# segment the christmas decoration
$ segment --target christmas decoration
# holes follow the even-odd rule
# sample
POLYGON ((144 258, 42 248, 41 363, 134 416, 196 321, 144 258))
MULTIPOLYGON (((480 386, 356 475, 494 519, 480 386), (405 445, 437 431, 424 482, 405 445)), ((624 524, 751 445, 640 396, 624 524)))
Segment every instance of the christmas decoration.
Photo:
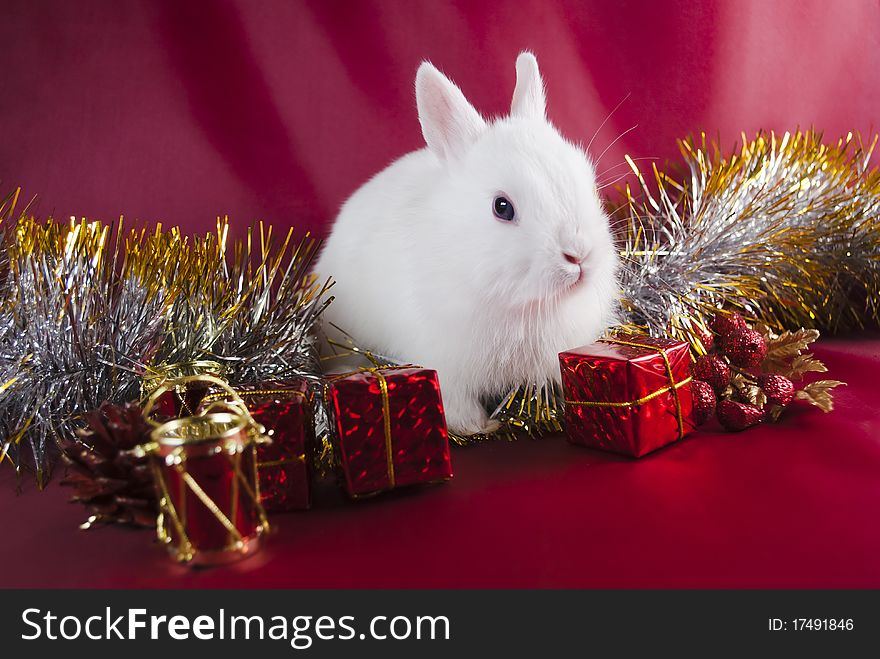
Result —
POLYGON ((775 374, 763 374, 758 377, 757 382, 767 401, 771 405, 776 405, 782 407, 786 407, 793 400, 795 391, 794 384, 791 380, 781 375, 775 374))
MULTIPOLYGON (((626 159, 641 184, 640 198, 626 188, 624 202, 615 212, 624 226, 622 280, 626 321, 645 327, 652 335, 681 337, 699 346, 698 328, 723 305, 778 329, 807 325, 831 332, 877 324, 880 319, 880 234, 880 171, 869 166, 876 138, 866 148, 852 132, 835 144, 825 144, 820 133, 800 131, 779 136, 763 133, 744 141, 738 152, 726 158, 702 136, 679 142, 689 175, 679 178, 653 168, 653 192, 632 158, 626 159)), ((723 336, 730 331, 718 325, 713 329, 723 336)))
POLYGON ((541 383, 532 383, 513 389, 500 399, 487 403, 490 412, 489 419, 499 424, 498 430, 491 433, 481 433, 466 435, 449 432, 450 441, 457 446, 466 446, 497 439, 514 440, 521 436, 536 438, 549 434, 563 432, 564 398, 559 384, 552 381, 541 383))
POLYGON ((570 442, 639 457, 679 439, 693 430, 691 387, 691 358, 688 344, 680 341, 633 335, 617 335, 559 355, 565 403, 566 431, 570 442))
MULTIPOLYGON (((825 365, 806 350, 820 335, 818 330, 801 330, 777 333, 765 324, 759 323, 754 328, 764 336, 768 346, 768 353, 759 368, 763 373, 781 375, 794 383, 801 382, 808 373, 820 373, 827 372, 825 365)), ((846 383, 828 378, 807 383, 794 392, 794 399, 804 401, 826 412, 833 411, 833 389, 846 383)), ((776 419, 781 414, 782 408, 778 406, 770 410, 771 418, 776 419)), ((775 395, 784 396, 782 389, 775 395)), ((778 386, 785 386, 776 381, 778 386)))
POLYGON ((355 372, 330 376, 324 389, 324 398, 335 459, 342 476, 343 484, 350 497, 357 498, 407 485, 445 481, 452 477, 448 436, 436 371, 410 366, 368 367, 355 372))
POLYGON ((189 240, 178 229, 123 232, 121 222, 116 228, 97 222, 40 222, 28 215, 14 216, 9 200, 3 207, 4 263, 0 263, 0 405, 0 461, 9 457, 18 469, 33 468, 38 484, 45 483, 51 472, 55 440, 74 436, 81 415, 106 402, 121 403, 139 398, 144 384, 159 382, 178 366, 208 360, 221 364, 223 375, 236 384, 256 383, 316 372, 317 366, 311 328, 328 301, 329 282, 321 284, 308 272, 318 244, 308 236, 294 244, 291 231, 279 241, 262 226, 248 231, 246 239, 227 245, 228 222, 218 222, 217 233, 189 240))
POLYGON ((262 223, 248 230, 245 240, 235 241, 229 250, 227 243, 228 224, 225 220, 218 223, 217 232, 189 241, 175 228, 165 232, 158 232, 129 249, 128 259, 141 271, 159 279, 161 286, 175 291, 165 325, 167 335, 150 364, 153 372, 201 360, 211 360, 221 365, 225 379, 235 386, 287 379, 318 371, 312 328, 329 301, 326 295, 331 282, 319 283, 310 272, 311 263, 320 245, 307 234, 294 244, 292 228, 279 240, 274 237, 272 227, 265 228, 262 223))
POLYGON ((730 366, 720 356, 714 355, 702 355, 695 361, 693 369, 694 377, 707 383, 716 391, 722 391, 729 384, 731 377, 730 366))
POLYGON ((757 406, 728 399, 725 399, 718 402, 717 407, 717 416, 720 423, 725 429, 733 431, 740 431, 760 423, 764 417, 763 411, 757 406))
POLYGON ((699 380, 692 380, 691 384, 691 388, 693 403, 693 412, 696 425, 701 425, 712 416, 716 409, 717 399, 714 388, 707 382, 699 380))
MULTIPOLYGON (((50 476, 55 439, 72 436, 81 415, 105 401, 119 403, 136 398, 142 383, 182 364, 211 360, 221 365, 224 377, 236 386, 297 377, 317 371, 310 330, 327 301, 328 284, 317 283, 308 271, 318 245, 307 236, 299 242, 258 225, 242 241, 227 244, 228 223, 219 221, 216 233, 189 239, 177 230, 127 231, 97 222, 37 222, 27 211, 16 212, 17 192, 0 203, 0 357, 0 461, 11 459, 18 469, 32 468, 40 485, 50 476)), ((880 323, 880 173, 869 165, 877 139, 866 145, 853 133, 830 145, 815 131, 799 131, 780 135, 759 133, 727 158, 702 135, 679 142, 688 174, 680 178, 654 168, 650 183, 631 159, 626 159, 640 183, 638 195, 627 187, 614 215, 621 225, 623 326, 689 341, 700 356, 723 348, 736 369, 765 371, 760 325, 778 333, 789 327, 812 326, 832 332, 880 323)), ((492 418, 503 423, 499 435, 558 431, 563 404, 555 383, 526 383, 504 395, 492 418)), ((794 397, 828 410, 836 380, 825 380, 802 387, 794 397)), ((744 401, 765 395, 750 375, 734 374, 731 386, 744 401)), ((792 360, 795 370, 807 362, 792 360)))
POLYGON ((203 399, 210 392, 215 380, 220 380, 225 374, 224 368, 217 362, 209 360, 197 360, 197 361, 166 365, 152 370, 143 382, 143 389, 147 394, 146 399, 148 406, 147 411, 151 420, 164 422, 176 418, 196 415, 203 399), (213 380, 199 378, 206 375, 213 380))
MULTIPOLYGON (((720 312, 716 312, 711 318, 709 325, 711 331, 720 336, 722 340, 735 332, 739 330, 747 329, 747 324, 740 314, 735 312, 724 313, 720 312)), ((711 349, 711 346, 706 346, 707 351, 711 349)), ((709 336, 715 337, 710 331, 709 336)))
POLYGON ((176 368, 175 372, 203 370, 194 374, 164 379, 145 400, 143 410, 149 422, 155 426, 176 418, 182 419, 214 412, 230 412, 246 416, 264 429, 267 440, 257 444, 257 464, 261 503, 268 512, 280 512, 309 509, 311 501, 311 475, 315 449, 315 421, 312 410, 313 394, 310 380, 303 379, 247 385, 234 388, 221 378, 209 372, 216 365, 209 362, 176 368))
MULTIPOLYGON (((680 178, 653 167, 651 185, 631 157, 625 158, 640 184, 639 195, 626 186, 622 201, 613 203, 611 214, 620 232, 623 327, 657 336, 668 336, 688 341, 699 355, 712 352, 714 339, 707 322, 722 309, 738 309, 752 321, 764 323, 778 331, 787 327, 814 326, 832 332, 880 324, 880 221, 880 171, 869 165, 877 137, 867 146, 853 133, 834 143, 824 143, 821 134, 810 130, 778 135, 760 132, 750 141, 744 136, 740 150, 725 159, 717 145, 708 145, 705 134, 679 142, 688 174, 680 178)), ((714 332, 722 337, 746 326, 742 316, 728 312, 716 317, 714 332)), ((745 367, 760 356, 760 345, 753 345, 734 357, 745 367)), ((526 409, 519 417, 524 424, 534 426, 540 418, 526 409)), ((821 394, 815 399, 804 390, 801 399, 828 402, 821 394)), ((756 340, 753 334, 738 338, 738 345, 756 340)), ((508 394, 507 398, 523 397, 521 389, 508 394)))
POLYGON ((826 372, 826 367, 805 349, 820 336, 817 330, 801 330, 776 334, 767 324, 757 323, 753 329, 737 314, 730 315, 719 312, 711 321, 710 326, 721 332, 714 342, 717 352, 699 357, 694 365, 695 418, 699 424, 705 419, 711 406, 707 390, 712 389, 719 396, 716 411, 719 422, 727 430, 741 430, 755 425, 765 419, 777 420, 785 409, 795 398, 807 401, 827 412, 833 408, 831 389, 844 383, 834 380, 821 380, 809 383, 796 392, 794 381, 799 381, 809 372, 826 372))
POLYGON ((122 403, 138 397, 140 378, 137 367, 157 349, 167 300, 162 292, 151 292, 146 282, 121 264, 122 238, 98 222, 40 223, 26 216, 9 228, 6 252, 9 259, 0 314, 0 436, 3 442, 0 459, 9 457, 17 467, 33 469, 39 487, 50 477, 56 437, 73 438, 78 423, 75 417, 97 408, 104 401, 122 403))
POLYGON ((715 344, 715 335, 712 330, 704 326, 699 322, 695 322, 692 327, 692 329, 694 340, 692 343, 695 348, 700 352, 704 354, 711 352, 715 344))
MULTIPOLYGON (((489 403, 490 419, 500 426, 495 432, 465 435, 449 432, 449 439, 453 444, 464 446, 501 438, 512 440, 523 434, 536 438, 548 433, 557 433, 563 430, 562 424, 564 404, 560 384, 550 381, 542 384, 536 383, 526 384, 510 391, 503 397, 489 403)), ((350 334, 335 324, 331 324, 339 338, 332 338, 321 332, 319 341, 327 350, 322 360, 326 363, 364 364, 374 366, 400 366, 401 364, 384 355, 362 349, 350 334)))
POLYGON ((151 428, 144 419, 140 407, 132 402, 121 406, 104 403, 96 410, 85 415, 86 427, 77 431, 78 441, 65 437, 60 439, 60 445, 65 461, 69 466, 68 473, 60 483, 72 487, 75 492, 72 501, 84 504, 91 514, 81 528, 89 528, 97 524, 116 523, 151 528, 155 527, 158 507, 151 471, 145 459, 135 457, 130 451, 148 441, 151 428))
POLYGON ((243 408, 172 420, 152 430, 150 442, 139 447, 138 455, 149 456, 159 496, 160 512, 157 522, 157 536, 177 561, 198 565, 213 565, 238 560, 254 552, 269 527, 259 496, 259 485, 256 475, 256 445, 267 441, 263 428, 252 419, 243 408))
POLYGON ((749 328, 745 328, 734 331, 722 340, 721 345, 724 353, 733 365, 743 368, 751 368, 761 363, 767 352, 767 346, 766 342, 761 334, 749 328))
MULTIPOLYGON (((235 391, 245 404, 252 418, 266 429, 266 435, 273 441, 257 445, 257 466, 260 489, 260 500, 267 513, 309 509, 311 502, 311 462, 310 455, 314 450, 314 420, 312 414, 313 394, 306 380, 283 382, 269 382, 258 385, 244 385, 235 391)), ((230 396, 226 391, 204 394, 199 407, 199 413, 204 413, 230 402, 230 396)))

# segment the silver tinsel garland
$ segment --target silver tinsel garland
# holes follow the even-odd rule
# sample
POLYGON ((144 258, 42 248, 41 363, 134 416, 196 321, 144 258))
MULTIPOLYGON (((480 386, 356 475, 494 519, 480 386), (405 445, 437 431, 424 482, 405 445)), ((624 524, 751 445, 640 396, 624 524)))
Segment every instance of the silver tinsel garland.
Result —
POLYGON ((144 384, 187 363, 205 359, 219 362, 230 383, 241 384, 314 373, 317 367, 311 329, 327 302, 328 283, 320 284, 309 273, 309 265, 318 245, 308 237, 293 245, 291 231, 283 241, 275 241, 270 230, 249 231, 245 242, 235 241, 227 254, 228 223, 220 222, 216 233, 189 241, 176 229, 123 233, 99 222, 41 223, 26 215, 12 221, 9 212, 4 223, 6 263, 0 285, 0 458, 11 460, 18 469, 32 468, 40 486, 50 477, 57 437, 72 437, 82 415, 106 401, 117 403, 138 399, 145 391, 144 384))
POLYGON ((720 308, 734 309, 779 329, 804 326, 830 332, 874 326, 880 321, 880 173, 869 165, 876 138, 867 148, 852 134, 831 145, 823 143, 821 134, 809 131, 779 136, 760 133, 752 140, 745 139, 739 151, 726 158, 703 137, 680 142, 688 174, 678 180, 654 168, 652 179, 654 193, 632 159, 627 160, 641 184, 641 196, 635 197, 627 187, 625 204, 616 211, 623 214, 622 289, 627 320, 655 335, 670 335, 691 341, 698 349, 708 318, 720 308))
POLYGON ((332 282, 318 282, 310 272, 310 264, 320 245, 307 234, 295 243, 292 228, 279 241, 262 223, 249 229, 244 240, 235 241, 227 251, 228 224, 218 223, 216 234, 190 240, 175 230, 155 235, 144 243, 128 250, 128 255, 141 271, 157 273, 163 287, 173 292, 173 301, 166 317, 166 336, 151 364, 151 369, 173 369, 174 365, 207 359, 219 363, 225 379, 235 386, 288 378, 317 372, 318 367, 312 327, 331 298, 326 296, 332 282))
POLYGON ((33 466, 38 484, 42 485, 51 474, 51 452, 56 436, 73 436, 79 414, 94 409, 104 401, 121 402, 138 397, 141 365, 160 340, 164 302, 161 296, 151 295, 135 278, 119 276, 113 269, 114 261, 105 254, 110 228, 84 222, 66 226, 47 224, 38 235, 27 232, 35 226, 25 219, 14 228, 13 243, 10 247, 6 294, 0 313, 0 372, 5 391, 0 395, 0 429, 3 439, 0 455, 19 466, 33 466))

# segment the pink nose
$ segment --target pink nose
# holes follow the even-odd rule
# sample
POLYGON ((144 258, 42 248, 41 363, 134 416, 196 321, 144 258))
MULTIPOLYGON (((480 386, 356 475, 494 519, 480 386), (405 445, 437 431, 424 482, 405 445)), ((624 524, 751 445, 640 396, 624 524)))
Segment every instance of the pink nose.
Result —
POLYGON ((583 259, 579 257, 569 253, 564 253, 563 255, 566 261, 575 265, 580 265, 583 259))

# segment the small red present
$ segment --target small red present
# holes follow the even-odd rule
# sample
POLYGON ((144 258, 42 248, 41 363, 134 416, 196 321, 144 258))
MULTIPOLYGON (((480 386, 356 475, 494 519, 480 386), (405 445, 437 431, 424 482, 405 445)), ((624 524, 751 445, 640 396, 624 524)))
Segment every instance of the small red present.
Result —
MULTIPOLYGON (((314 447, 314 426, 312 412, 313 395, 306 380, 272 382, 236 387, 235 392, 245 403, 250 414, 256 422, 264 427, 272 442, 257 446, 257 465, 261 503, 268 512, 280 512, 309 509, 311 503, 311 462, 307 457, 314 447)), ((200 408, 200 412, 217 403, 228 402, 231 396, 228 392, 215 390, 204 396, 200 408)))
POLYGON ((688 344, 680 341, 633 335, 618 335, 575 349, 563 352, 559 356, 565 405, 566 431, 570 442, 595 448, 639 457, 677 440, 693 430, 691 389, 685 385, 691 381, 691 356, 688 344))
POLYGON ((357 372, 331 376, 325 387, 325 399, 334 448, 345 488, 351 497, 356 498, 408 485, 445 481, 452 477, 448 434, 436 371, 410 366, 361 369, 357 372))

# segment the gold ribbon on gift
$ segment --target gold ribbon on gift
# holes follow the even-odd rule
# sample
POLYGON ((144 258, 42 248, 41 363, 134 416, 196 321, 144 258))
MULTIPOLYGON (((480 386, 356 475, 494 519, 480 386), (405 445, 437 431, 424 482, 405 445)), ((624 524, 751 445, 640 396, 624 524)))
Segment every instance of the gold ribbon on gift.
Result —
MULTIPOLYGON (((202 414, 217 410, 222 411, 228 406, 237 409, 241 408, 250 416, 247 406, 243 399, 251 396, 270 395, 282 395, 293 396, 311 400, 311 396, 302 391, 291 389, 278 388, 244 391, 238 392, 228 386, 224 386, 222 391, 208 394, 200 401, 206 405, 202 414)), ((196 382, 201 376, 196 376, 196 382)))
MULTIPOLYGON (((259 389, 236 392, 242 402, 245 398, 264 395, 283 395, 297 397, 311 401, 312 396, 300 390, 281 388, 273 389, 259 389)), ((207 404, 204 413, 223 409, 225 405, 236 401, 229 401, 230 394, 225 390, 206 395, 201 402, 207 404)), ((305 452, 291 456, 267 461, 257 462, 257 468, 269 468, 288 465, 295 462, 304 463, 306 458, 305 452)))
POLYGON ((326 401, 327 388, 331 382, 362 373, 369 373, 375 376, 378 382, 382 401, 384 438, 385 442, 386 468, 391 489, 395 486, 395 470, 393 462, 393 449, 391 427, 390 403, 387 382, 380 370, 403 370, 422 367, 414 365, 378 365, 371 367, 362 367, 357 370, 330 376, 324 387, 324 400, 326 401))
POLYGON ((680 398, 678 394, 678 389, 692 381, 692 375, 676 383, 668 356, 664 348, 648 344, 611 338, 598 339, 602 342, 640 348, 654 351, 660 354, 663 360, 670 384, 642 397, 629 401, 618 402, 604 401, 579 401, 565 400, 565 404, 569 405, 589 407, 614 407, 621 408, 638 406, 668 392, 672 393, 676 407, 676 414, 680 440, 684 435, 684 424, 680 398))

